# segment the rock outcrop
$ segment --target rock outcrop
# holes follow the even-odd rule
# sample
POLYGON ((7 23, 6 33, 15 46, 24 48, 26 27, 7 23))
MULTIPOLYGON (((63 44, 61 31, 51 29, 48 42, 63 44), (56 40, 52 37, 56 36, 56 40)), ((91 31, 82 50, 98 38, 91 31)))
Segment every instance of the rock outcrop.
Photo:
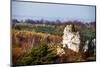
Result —
POLYGON ((76 52, 79 52, 80 41, 80 37, 79 32, 76 32, 75 29, 74 25, 67 25, 65 28, 63 34, 64 32, 63 37, 63 47, 66 48, 67 47, 72 50, 76 52))

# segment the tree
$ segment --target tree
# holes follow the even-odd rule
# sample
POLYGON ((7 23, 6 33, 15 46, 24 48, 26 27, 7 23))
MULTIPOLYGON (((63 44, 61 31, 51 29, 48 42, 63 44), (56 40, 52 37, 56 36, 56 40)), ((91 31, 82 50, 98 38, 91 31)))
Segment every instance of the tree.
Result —
POLYGON ((38 46, 34 47, 33 47, 32 51, 27 55, 21 59, 23 60, 21 61, 23 65, 33 65, 42 64, 46 64, 55 63, 55 59, 57 58, 57 55, 51 51, 48 50, 48 47, 46 43, 43 43, 38 46))

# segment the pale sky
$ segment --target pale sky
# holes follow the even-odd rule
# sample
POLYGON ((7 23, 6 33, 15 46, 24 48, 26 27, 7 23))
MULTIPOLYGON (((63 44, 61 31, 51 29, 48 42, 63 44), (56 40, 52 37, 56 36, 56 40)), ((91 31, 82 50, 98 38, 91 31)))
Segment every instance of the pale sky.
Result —
POLYGON ((41 20, 39 19, 52 20, 50 21, 54 20, 54 21, 58 19, 59 20, 63 21, 70 20, 77 20, 85 22, 88 22, 95 21, 95 15, 96 9, 95 11, 95 6, 86 6, 80 5, 82 6, 78 5, 73 5, 65 4, 67 5, 59 4, 52 4, 42 3, 28 2, 23 2, 13 1, 12 4, 12 18, 15 19, 22 20, 26 19, 41 20))

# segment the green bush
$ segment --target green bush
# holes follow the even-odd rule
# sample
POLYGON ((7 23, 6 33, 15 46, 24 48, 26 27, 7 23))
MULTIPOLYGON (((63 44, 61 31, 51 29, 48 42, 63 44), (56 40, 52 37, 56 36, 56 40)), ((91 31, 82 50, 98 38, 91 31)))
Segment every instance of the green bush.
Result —
POLYGON ((55 63, 55 59, 57 58, 57 55, 51 51, 48 51, 48 47, 47 44, 43 43, 38 46, 34 47, 33 47, 32 51, 27 55, 23 57, 21 61, 22 61, 22 65, 33 65, 42 64, 46 64, 55 63))
POLYGON ((34 47, 33 48, 31 52, 31 56, 34 56, 41 57, 46 55, 48 47, 47 48, 47 44, 43 43, 43 44, 38 45, 40 46, 34 47))
POLYGON ((23 57, 21 61, 23 65, 26 65, 31 64, 32 60, 33 60, 31 56, 27 56, 29 57, 23 57))

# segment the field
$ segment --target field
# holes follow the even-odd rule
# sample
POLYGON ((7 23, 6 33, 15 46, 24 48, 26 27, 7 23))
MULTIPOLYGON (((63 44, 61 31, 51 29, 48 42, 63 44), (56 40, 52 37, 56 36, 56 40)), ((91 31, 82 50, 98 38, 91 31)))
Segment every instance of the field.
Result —
POLYGON ((81 45, 83 45, 86 40, 90 40, 92 38, 96 37, 95 34, 96 34, 95 31, 96 33, 95 26, 95 22, 88 23, 84 23, 77 21, 72 21, 72 22, 70 21, 62 23, 57 23, 51 22, 49 21, 48 23, 44 23, 41 21, 38 22, 34 21, 33 23, 28 21, 23 23, 21 22, 17 22, 14 20, 12 24, 12 55, 13 65, 29 65, 46 64, 52 64, 63 63, 72 62, 89 61, 95 61, 96 59, 96 55, 91 55, 87 56, 87 55, 82 53, 81 51, 77 53, 67 48, 64 49, 66 53, 65 55, 59 56, 57 53, 57 49, 56 51, 57 46, 60 46, 62 49, 62 43, 63 37, 62 39, 64 29, 66 25, 71 24, 73 24, 74 25, 76 30, 80 32, 81 40, 81 45))

